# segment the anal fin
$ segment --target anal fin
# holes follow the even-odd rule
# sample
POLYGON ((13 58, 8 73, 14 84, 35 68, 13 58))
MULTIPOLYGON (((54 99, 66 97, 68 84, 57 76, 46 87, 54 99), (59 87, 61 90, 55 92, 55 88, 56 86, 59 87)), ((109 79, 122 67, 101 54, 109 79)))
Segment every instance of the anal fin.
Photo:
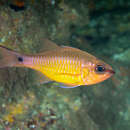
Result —
POLYGON ((64 88, 75 88, 81 86, 79 85, 72 85, 64 84, 60 83, 59 87, 64 88))

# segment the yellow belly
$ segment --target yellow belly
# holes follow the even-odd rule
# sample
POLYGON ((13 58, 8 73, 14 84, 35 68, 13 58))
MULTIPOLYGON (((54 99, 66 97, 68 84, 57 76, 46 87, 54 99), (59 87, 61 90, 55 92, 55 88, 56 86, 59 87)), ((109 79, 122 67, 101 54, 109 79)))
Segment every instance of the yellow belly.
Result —
POLYGON ((58 66, 54 65, 52 67, 52 65, 50 66, 46 65, 48 66, 43 66, 37 65, 39 66, 35 66, 34 70, 35 69, 41 72, 47 77, 52 80, 58 82, 70 85, 81 85, 82 83, 81 79, 81 75, 80 68, 79 69, 77 68, 78 69, 71 68, 73 67, 68 68, 64 66, 61 66, 61 67, 57 65, 58 66))

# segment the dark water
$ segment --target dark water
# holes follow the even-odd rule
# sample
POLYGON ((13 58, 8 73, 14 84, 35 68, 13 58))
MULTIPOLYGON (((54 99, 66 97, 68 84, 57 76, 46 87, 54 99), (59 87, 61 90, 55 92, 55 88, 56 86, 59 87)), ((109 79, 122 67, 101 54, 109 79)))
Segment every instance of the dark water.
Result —
POLYGON ((6 129, 7 130, 49 130, 130 130, 130 77, 130 33, 130 0, 99 0, 46 0, 36 0, 25 1, 16 0, 9 1, 1 0, 0 3, 0 44, 15 50, 26 53, 35 53, 39 51, 43 42, 43 38, 47 38, 50 39, 59 45, 66 45, 78 48, 91 53, 100 59, 111 65, 114 69, 116 73, 113 77, 99 84, 90 86, 83 86, 71 89, 66 89, 55 87, 57 83, 52 83, 41 85, 35 83, 36 75, 34 71, 26 68, 6 68, 0 70, 0 130, 6 129), (17 6, 17 11, 10 6, 10 4, 17 6), (25 2, 20 10, 20 1, 25 2), (15 4, 16 1, 19 4, 15 4))

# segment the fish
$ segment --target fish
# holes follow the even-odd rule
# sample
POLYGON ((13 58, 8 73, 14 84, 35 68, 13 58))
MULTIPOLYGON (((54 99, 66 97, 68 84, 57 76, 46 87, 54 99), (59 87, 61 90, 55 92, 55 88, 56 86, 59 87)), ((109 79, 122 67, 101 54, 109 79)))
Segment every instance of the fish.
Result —
POLYGON ((9 67, 25 67, 33 69, 40 73, 41 74, 39 74, 42 80, 39 82, 44 83, 51 82, 56 82, 63 85, 60 86, 63 88, 72 88, 80 86, 84 86, 93 85, 101 82, 111 77, 115 72, 110 65, 106 64, 104 61, 100 60, 96 57, 89 53, 80 49, 67 46, 59 46, 53 42, 45 38, 42 51, 36 54, 25 54, 14 51, 1 45, 0 46, 0 68, 9 67))

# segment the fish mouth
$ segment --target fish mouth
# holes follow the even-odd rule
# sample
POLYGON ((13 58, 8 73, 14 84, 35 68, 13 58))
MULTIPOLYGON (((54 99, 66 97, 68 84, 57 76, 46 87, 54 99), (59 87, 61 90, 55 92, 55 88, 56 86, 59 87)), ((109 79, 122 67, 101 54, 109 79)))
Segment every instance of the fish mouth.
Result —
POLYGON ((113 70, 109 70, 111 69, 105 71, 113 75, 114 73, 115 75, 115 71, 113 70))

